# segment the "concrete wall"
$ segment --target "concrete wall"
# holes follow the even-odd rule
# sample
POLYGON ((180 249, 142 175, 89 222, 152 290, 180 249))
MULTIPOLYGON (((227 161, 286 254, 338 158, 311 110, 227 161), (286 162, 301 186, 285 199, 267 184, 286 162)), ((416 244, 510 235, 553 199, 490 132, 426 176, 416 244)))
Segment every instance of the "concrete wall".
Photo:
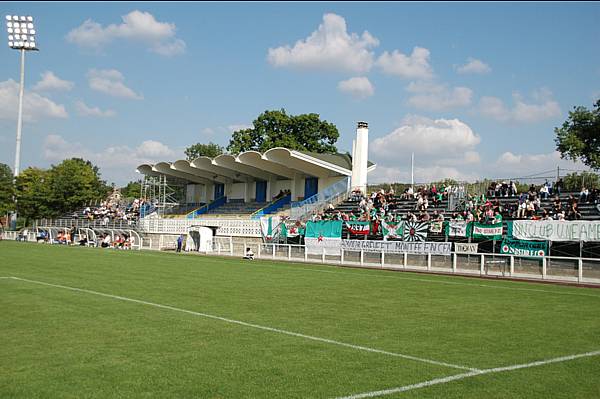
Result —
POLYGON ((267 198, 270 202, 274 196, 278 195, 280 191, 291 190, 292 185, 292 181, 290 180, 277 180, 273 186, 271 198, 267 198))
POLYGON ((205 202, 203 199, 205 187, 201 184, 188 184, 186 187, 186 203, 194 203, 205 202))
POLYGON ((245 187, 246 183, 234 183, 232 184, 228 184, 226 188, 226 196, 230 199, 244 199, 245 195, 245 187), (229 189, 229 192, 227 192, 227 189, 229 189))
POLYGON ((319 194, 321 192, 328 187, 336 183, 341 180, 345 180, 345 177, 336 176, 336 177, 323 178, 319 178, 318 181, 318 190, 319 194))

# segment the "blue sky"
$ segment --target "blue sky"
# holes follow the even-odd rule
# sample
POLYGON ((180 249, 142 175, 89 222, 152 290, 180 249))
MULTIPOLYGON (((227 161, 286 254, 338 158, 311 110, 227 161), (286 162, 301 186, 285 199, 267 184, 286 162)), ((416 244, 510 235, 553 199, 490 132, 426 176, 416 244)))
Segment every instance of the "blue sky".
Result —
MULTIPOLYGON (((213 141, 226 146, 232 130, 249 125, 263 110, 284 108, 292 114, 316 112, 340 129, 339 150, 350 150, 357 120, 370 122, 370 159, 379 165, 369 181, 409 181, 411 151, 415 152, 415 179, 421 181, 450 177, 471 180, 484 176, 497 177, 523 176, 553 169, 579 169, 583 166, 561 160, 554 150, 554 127, 561 125, 574 105, 591 106, 600 95, 600 3, 231 3, 5 3, 0 4, 2 14, 33 15, 36 25, 40 52, 26 54, 26 94, 21 167, 50 165, 70 156, 82 156, 99 165, 104 178, 121 184, 138 176, 134 171, 138 163, 183 158, 183 149, 192 143, 213 141)), ((19 67, 18 52, 5 45, 1 51, 0 76, 0 161, 13 166, 19 67)))

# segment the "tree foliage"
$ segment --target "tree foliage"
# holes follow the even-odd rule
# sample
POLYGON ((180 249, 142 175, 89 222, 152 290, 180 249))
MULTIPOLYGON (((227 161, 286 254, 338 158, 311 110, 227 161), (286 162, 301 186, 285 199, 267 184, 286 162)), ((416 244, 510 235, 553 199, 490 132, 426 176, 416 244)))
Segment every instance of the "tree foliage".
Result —
POLYGON ((11 169, 7 164, 0 163, 0 217, 5 214, 14 209, 13 194, 14 196, 14 187, 13 174, 11 169))
POLYGON ((121 188, 120 191, 123 198, 139 198, 141 193, 141 182, 139 181, 130 181, 126 186, 121 188))
POLYGON ((38 168, 30 167, 20 172, 16 180, 15 190, 18 203, 18 209, 20 216, 25 218, 26 220, 40 218, 49 218, 58 216, 58 212, 52 209, 52 196, 48 182, 49 171, 38 168))
POLYGON ((563 179, 564 186, 563 190, 566 191, 578 192, 580 190, 585 186, 590 190, 594 188, 600 188, 600 179, 598 175, 594 173, 584 171, 580 173, 580 174, 576 172, 566 175, 563 179))
POLYGON ((227 148, 230 153, 235 154, 245 151, 253 150, 263 152, 275 147, 283 147, 294 150, 307 151, 321 153, 336 153, 338 149, 334 146, 339 136, 338 129, 334 124, 321 120, 319 114, 314 113, 297 115, 288 115, 285 109, 270 111, 265 111, 254 120, 252 128, 239 130, 234 132, 227 148))
POLYGON ((15 192, 19 214, 27 219, 56 217, 73 211, 92 201, 103 199, 108 195, 110 188, 105 182, 101 180, 98 168, 88 161, 78 158, 66 159, 58 165, 52 165, 49 170, 31 167, 22 171, 16 179, 15 192))
POLYGON ((210 142, 207 144, 197 143, 190 146, 185 149, 186 159, 190 162, 197 158, 201 156, 206 156, 212 158, 222 154, 224 152, 224 148, 214 143, 210 142))
POLYGON ((556 149, 561 153, 561 157, 572 160, 580 160, 586 165, 594 169, 600 169, 600 99, 595 102, 595 109, 589 110, 582 106, 574 107, 573 111, 569 112, 569 116, 568 120, 564 122, 561 128, 555 128, 556 138, 555 137, 556 149))

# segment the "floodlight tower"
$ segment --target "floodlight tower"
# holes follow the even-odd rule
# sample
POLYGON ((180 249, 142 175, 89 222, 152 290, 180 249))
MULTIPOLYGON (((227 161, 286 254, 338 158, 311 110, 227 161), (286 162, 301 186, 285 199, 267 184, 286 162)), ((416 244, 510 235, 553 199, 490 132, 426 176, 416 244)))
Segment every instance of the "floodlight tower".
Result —
MULTIPOLYGON (((8 45, 10 48, 20 50, 20 84, 18 110, 15 159, 14 170, 14 177, 18 177, 20 166, 21 135, 22 133, 22 116, 24 89, 24 85, 25 51, 38 51, 35 38, 36 32, 32 16, 5 15, 8 37, 8 45)), ((12 222, 16 224, 17 213, 15 209, 12 222)))

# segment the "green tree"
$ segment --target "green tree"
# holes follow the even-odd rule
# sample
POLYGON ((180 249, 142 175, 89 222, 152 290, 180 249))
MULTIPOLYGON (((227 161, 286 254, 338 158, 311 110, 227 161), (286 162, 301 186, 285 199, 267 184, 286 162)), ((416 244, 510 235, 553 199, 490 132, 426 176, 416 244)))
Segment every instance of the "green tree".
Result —
POLYGON ((14 185, 13 174, 11 169, 7 164, 0 163, 0 217, 13 210, 14 208, 13 195, 14 197, 14 185))
POLYGON ((561 128, 555 128, 556 138, 555 137, 556 149, 561 153, 561 157, 572 160, 580 160, 586 165, 594 169, 600 169, 600 99, 596 101, 594 110, 589 110, 582 106, 574 107, 574 111, 570 112, 568 120, 564 122, 561 128))
POLYGON ((63 161, 57 165, 53 165, 48 172, 48 181, 51 198, 52 209, 60 214, 70 212, 83 206, 93 200, 105 199, 111 188, 104 183, 100 178, 99 169, 90 162, 79 158, 72 158, 63 161))
POLYGON ((239 130, 234 132, 227 148, 230 153, 236 154, 245 151, 252 150, 263 152, 275 147, 283 147, 294 150, 307 151, 321 153, 336 153, 337 149, 334 145, 339 136, 338 129, 334 124, 321 120, 319 115, 314 113, 297 115, 288 115, 285 109, 270 111, 265 111, 254 120, 252 128, 239 130))
POLYGON ((141 181, 130 181, 126 186, 121 188, 120 191, 123 198, 138 198, 140 197, 141 189, 141 181))
POLYGON ((33 167, 29 167, 21 172, 16 179, 15 190, 19 215, 25 219, 25 224, 32 219, 58 217, 58 213, 52 209, 51 200, 52 200, 48 182, 48 171, 33 167))
POLYGON ((206 156, 212 158, 222 154, 224 152, 224 148, 214 143, 210 142, 207 144, 197 143, 188 147, 185 149, 186 159, 190 162, 197 158, 201 156, 206 156))
POLYGON ((598 174, 584 171, 580 174, 576 172, 567 175, 563 178, 564 186, 563 191, 570 192, 577 192, 585 186, 589 189, 598 188, 600 187, 600 180, 598 174))

